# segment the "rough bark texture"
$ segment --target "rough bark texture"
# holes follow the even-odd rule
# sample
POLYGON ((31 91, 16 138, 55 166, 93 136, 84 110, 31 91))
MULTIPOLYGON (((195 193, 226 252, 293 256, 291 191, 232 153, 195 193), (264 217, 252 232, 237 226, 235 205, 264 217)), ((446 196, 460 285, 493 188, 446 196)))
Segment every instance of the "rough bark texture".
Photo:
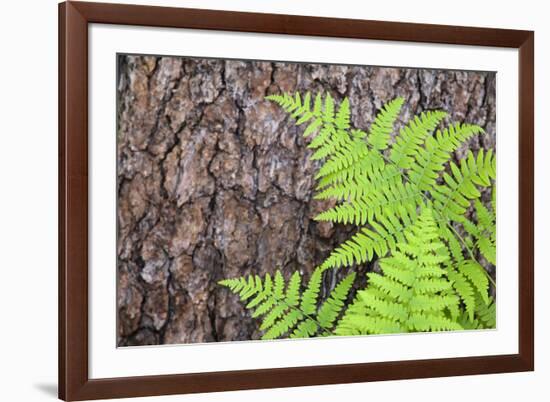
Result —
MULTIPOLYGON (((338 101, 346 96, 350 99, 353 126, 367 129, 381 105, 399 95, 406 98, 399 124, 426 109, 443 109, 450 113, 449 121, 475 122, 485 128, 487 134, 473 139, 455 155, 462 158, 466 149, 495 148, 495 73, 392 68, 196 59, 176 57, 119 56, 118 111, 118 344, 122 346, 258 339, 260 334, 255 323, 235 296, 216 284, 219 279, 247 274, 272 272, 279 266, 287 275, 298 269, 306 276, 341 242, 350 236, 353 228, 313 222, 312 218, 329 205, 313 200, 314 177, 318 164, 311 162, 301 131, 285 113, 264 98, 266 94, 297 91, 329 91, 338 101)), ((337 274, 326 279, 325 292, 334 286, 337 274)))

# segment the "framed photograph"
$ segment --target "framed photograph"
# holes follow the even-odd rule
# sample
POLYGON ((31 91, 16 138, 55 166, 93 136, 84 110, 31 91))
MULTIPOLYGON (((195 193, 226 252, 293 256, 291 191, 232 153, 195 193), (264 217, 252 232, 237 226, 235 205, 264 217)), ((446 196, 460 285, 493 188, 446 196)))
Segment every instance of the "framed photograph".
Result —
POLYGON ((59 4, 59 398, 79 400, 526 371, 534 369, 533 260, 534 32, 526 31, 113 4, 70 2, 59 4))

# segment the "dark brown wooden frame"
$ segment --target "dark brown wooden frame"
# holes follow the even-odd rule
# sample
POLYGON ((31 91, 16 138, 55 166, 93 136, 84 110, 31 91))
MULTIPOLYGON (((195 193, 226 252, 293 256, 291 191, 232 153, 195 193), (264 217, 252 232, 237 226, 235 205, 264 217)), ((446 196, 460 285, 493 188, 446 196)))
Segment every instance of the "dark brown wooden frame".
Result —
POLYGON ((59 4, 59 398, 66 400, 76 400, 283 387, 388 380, 524 371, 532 371, 534 367, 534 102, 534 32, 526 31, 342 19, 145 6, 74 2, 59 4), (519 249, 519 354, 507 355, 306 367, 100 379, 89 379, 88 372, 88 87, 88 27, 89 23, 100 23, 300 35, 504 47, 519 49, 519 249))

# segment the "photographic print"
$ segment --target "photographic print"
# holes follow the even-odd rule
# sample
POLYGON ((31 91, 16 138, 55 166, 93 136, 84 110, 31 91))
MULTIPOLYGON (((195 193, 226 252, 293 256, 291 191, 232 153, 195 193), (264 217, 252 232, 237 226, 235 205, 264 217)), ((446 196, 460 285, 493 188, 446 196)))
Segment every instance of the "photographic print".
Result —
POLYGON ((120 54, 117 58, 117 346, 130 346, 342 336, 355 336, 491 329, 496 328, 496 72, 411 68, 120 54))

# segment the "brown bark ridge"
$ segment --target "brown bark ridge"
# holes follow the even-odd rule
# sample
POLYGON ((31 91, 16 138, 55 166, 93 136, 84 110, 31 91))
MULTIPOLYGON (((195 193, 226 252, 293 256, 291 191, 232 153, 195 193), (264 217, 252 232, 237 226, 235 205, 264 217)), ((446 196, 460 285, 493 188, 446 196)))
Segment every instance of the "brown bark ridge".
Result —
MULTIPOLYGON (((424 110, 442 109, 450 113, 448 120, 480 124, 487 133, 474 138, 456 153, 456 159, 463 157, 467 149, 495 148, 495 73, 484 72, 332 65, 298 63, 119 55, 117 99, 117 168, 118 182, 117 261, 118 345, 123 346, 259 339, 260 334, 254 321, 235 296, 217 284, 220 279, 255 273, 264 274, 280 268, 286 276, 298 269, 305 277, 340 243, 350 236, 353 228, 314 222, 313 217, 330 205, 313 199, 314 177, 318 164, 311 161, 302 132, 284 112, 263 97, 269 94, 294 91, 329 92, 338 101, 345 97, 350 99, 353 126, 366 130, 383 103, 399 96, 406 98, 398 125, 424 110)), ((334 271, 327 276, 323 292, 329 291, 341 273, 334 271)), ((359 267, 361 272, 371 268, 359 267)))

